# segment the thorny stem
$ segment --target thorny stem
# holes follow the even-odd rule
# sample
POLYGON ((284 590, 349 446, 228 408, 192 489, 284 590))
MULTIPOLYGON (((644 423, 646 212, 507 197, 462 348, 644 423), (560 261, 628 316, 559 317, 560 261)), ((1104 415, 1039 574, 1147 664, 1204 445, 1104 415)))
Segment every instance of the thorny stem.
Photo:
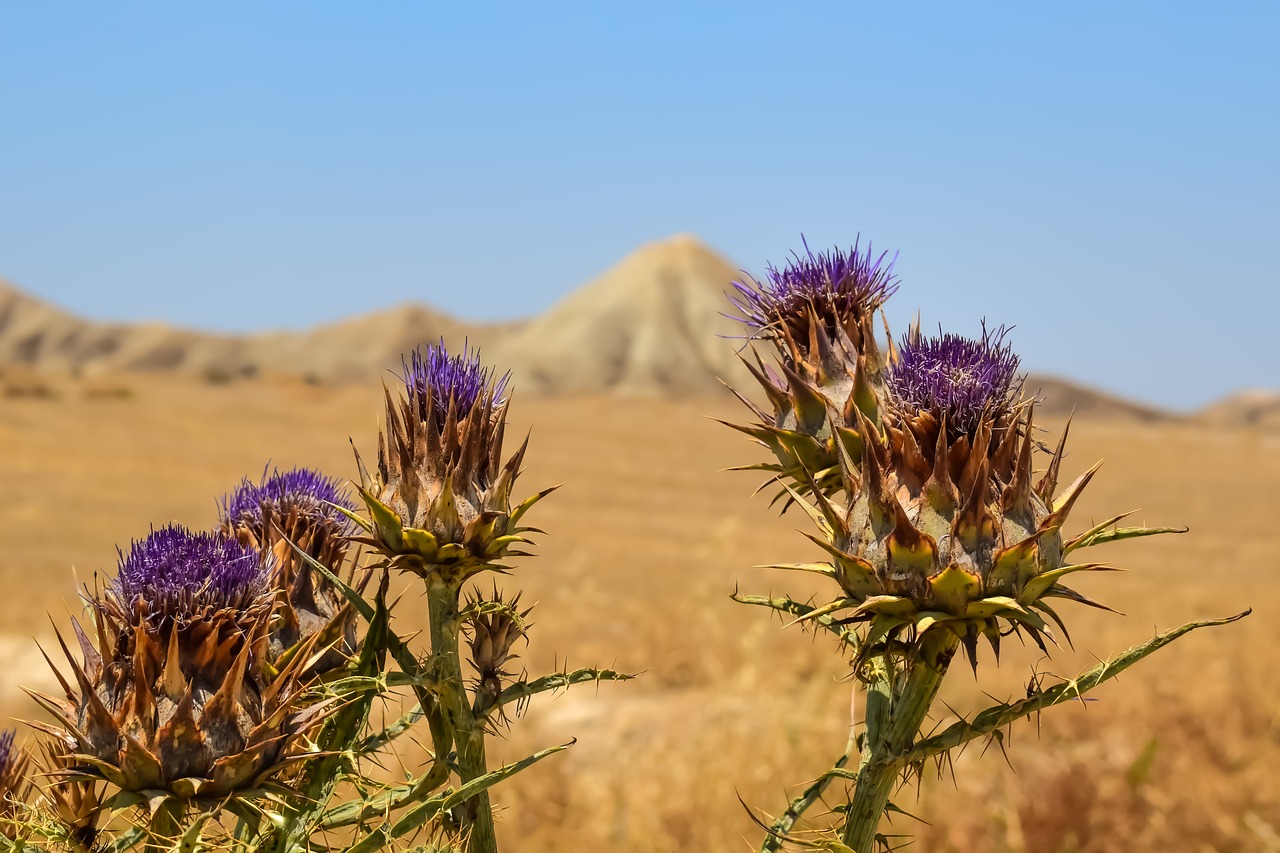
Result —
MULTIPOLYGON (((487 774, 484 721, 476 717, 469 702, 462 671, 459 644, 461 621, 458 607, 460 582, 442 577, 438 572, 430 572, 426 578, 432 656, 439 684, 439 706, 447 727, 455 734, 458 773, 464 785, 487 774)), ((461 806, 465 814, 464 822, 469 834, 469 853, 496 853, 497 847, 492 811, 488 792, 481 792, 461 806)))
POLYGON ((860 764, 842 835, 842 842, 856 853, 871 853, 879 825, 900 772, 898 756, 910 749, 936 694, 959 641, 953 632, 944 628, 927 632, 904 677, 895 675, 891 659, 885 655, 873 657, 868 664, 871 670, 867 693, 866 735, 860 764))

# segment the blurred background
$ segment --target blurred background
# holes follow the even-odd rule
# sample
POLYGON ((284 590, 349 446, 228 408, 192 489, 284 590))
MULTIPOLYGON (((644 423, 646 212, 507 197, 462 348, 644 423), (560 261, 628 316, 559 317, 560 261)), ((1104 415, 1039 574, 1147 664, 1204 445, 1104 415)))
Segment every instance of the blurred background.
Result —
POLYGON ((1245 623, 1186 639, 1098 693, 1099 700, 1016 726, 1006 751, 967 752, 942 780, 927 772, 913 811, 920 849, 965 851, 1280 850, 1280 665, 1274 525, 1280 469, 1280 364, 1272 330, 1280 307, 1277 7, 1246 4, 982 4, 612 4, 348 7, 337 4, 7 4, 0 8, 0 534, 2 712, 34 714, 18 687, 53 683, 33 643, 76 608, 75 586, 115 567, 115 548, 167 521, 211 525, 218 496, 269 462, 353 475, 347 438, 372 451, 383 379, 421 342, 473 343, 515 382, 514 426, 533 431, 527 486, 567 485, 537 510, 549 536, 507 582, 540 602, 526 663, 534 670, 565 660, 643 670, 643 678, 536 704, 497 751, 509 758, 576 734, 579 744, 499 790, 505 846, 514 850, 743 850, 759 839, 740 802, 774 814, 842 751, 850 713, 845 661, 801 631, 727 600, 733 587, 806 596, 817 589, 752 566, 817 558, 803 518, 778 517, 750 474, 721 472, 764 452, 705 416, 748 419, 718 379, 754 394, 739 365, 728 286, 810 247, 869 245, 895 258, 902 285, 886 310, 895 335, 911 321, 964 333, 1005 323, 1055 438, 1074 410, 1068 477, 1106 458, 1077 523, 1140 507, 1138 521, 1191 527, 1187 536, 1115 546, 1125 573, 1086 580, 1083 591, 1127 613, 1072 612, 1073 644, 1046 661, 1035 648, 951 680, 947 702, 960 714, 1020 693, 1035 669, 1067 676, 1176 622, 1256 608, 1245 623))

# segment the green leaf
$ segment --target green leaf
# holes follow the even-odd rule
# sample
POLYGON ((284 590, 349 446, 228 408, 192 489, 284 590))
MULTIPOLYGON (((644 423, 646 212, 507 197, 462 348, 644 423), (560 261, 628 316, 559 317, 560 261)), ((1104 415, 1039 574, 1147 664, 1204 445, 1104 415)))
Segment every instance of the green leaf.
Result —
POLYGON ((520 681, 512 684, 503 690, 495 707, 501 707, 514 702, 520 702, 540 693, 567 688, 574 685, 593 682, 616 681, 624 681, 636 678, 634 674, 620 673, 609 669, 583 668, 571 672, 567 671, 551 674, 529 681, 520 681))
POLYGON ((1021 718, 1062 703, 1077 699, 1146 657, 1190 632, 1203 628, 1227 625, 1248 616, 1251 609, 1230 617, 1190 622, 1156 636, 1146 643, 1133 647, 1111 660, 1105 661, 1070 681, 1065 681, 1036 692, 1021 700, 988 708, 969 721, 960 720, 938 734, 920 741, 909 751, 895 758, 894 765, 904 767, 923 761, 956 748, 976 738, 986 736, 1021 718))
POLYGON ((212 812, 203 812, 194 818, 172 848, 172 853, 197 853, 204 848, 202 833, 203 826, 214 816, 212 812))
MULTIPOLYGON (((784 813, 775 820, 771 826, 766 827, 766 837, 760 848, 760 853, 776 853, 782 849, 789 832, 805 811, 821 798, 825 790, 836 776, 829 771, 809 785, 799 796, 791 801, 784 813)), ((847 745, 844 753, 834 763, 833 771, 842 771, 857 750, 856 739, 851 738, 847 745)))
POLYGON ((447 763, 443 760, 434 762, 427 773, 412 782, 392 788, 373 798, 348 802, 325 813, 319 825, 325 830, 349 825, 363 823, 379 815, 387 815, 392 811, 412 802, 419 801, 446 782, 450 772, 447 763))
POLYGON ((1081 536, 1064 544, 1063 556, 1073 551, 1083 548, 1130 539, 1157 535, 1172 534, 1186 534, 1190 528, 1157 527, 1155 528, 1139 527, 1100 529, 1096 527, 1081 536))
POLYGON ((293 542, 286 538, 285 540, 300 558, 311 568, 319 573, 327 580, 335 586, 363 617, 367 622, 373 620, 375 613, 375 608, 354 589, 343 581, 327 567, 312 557, 293 542))
POLYGON ((126 830, 118 836, 109 844, 103 848, 103 853, 125 853, 146 840, 147 833, 144 827, 134 826, 126 830))
POLYGON ((855 632, 839 624, 830 616, 808 616, 816 608, 787 597, 775 598, 757 595, 745 595, 735 591, 730 597, 736 602, 749 605, 765 607, 797 617, 809 617, 803 620, 797 619, 800 624, 815 624, 834 634, 845 644, 851 647, 857 647, 859 641, 855 632))
MULTIPOLYGON (((350 758, 346 750, 356 739, 366 723, 376 692, 369 689, 344 706, 326 721, 317 738, 318 750, 327 753, 306 763, 304 773, 298 784, 296 797, 291 798, 291 807, 285 811, 283 825, 274 831, 263 853, 285 853, 308 839, 320 819, 337 784, 345 774, 350 758)), ((394 636, 389 627, 389 613, 385 600, 390 578, 384 573, 377 591, 367 633, 355 666, 355 676, 376 679, 384 671, 389 636, 394 636)))
POLYGON ((366 755, 377 751, 411 729, 413 725, 422 719, 425 715, 421 705, 415 705, 413 708, 377 734, 366 737, 355 749, 356 755, 366 755))
POLYGON ((567 748, 577 741, 570 742, 546 749, 472 780, 453 791, 420 804, 391 825, 384 824, 368 834, 357 844, 348 849, 348 853, 374 853, 384 848, 389 842, 419 829, 442 811, 446 811, 480 794, 516 773, 549 756, 567 748))

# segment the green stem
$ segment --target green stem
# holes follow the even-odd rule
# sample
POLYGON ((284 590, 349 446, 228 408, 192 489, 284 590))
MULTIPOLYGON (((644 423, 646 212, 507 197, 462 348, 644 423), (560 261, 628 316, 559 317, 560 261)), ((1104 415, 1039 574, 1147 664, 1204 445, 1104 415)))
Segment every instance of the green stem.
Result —
MULTIPOLYGON (((436 571, 426 576, 432 656, 439 685, 439 705, 447 726, 455 735, 458 773, 464 785, 487 774, 484 721, 475 716, 468 698, 462 670, 459 642, 461 623, 458 606, 461 583, 440 576, 436 571)), ((496 853, 497 846, 490 799, 487 791, 481 791, 462 805, 469 834, 469 853, 496 853)))
POLYGON ((867 694, 866 738, 853 794, 842 835, 842 842, 856 853, 871 853, 881 818, 886 810, 900 772, 897 757, 910 749, 936 695, 958 642, 957 637, 948 629, 936 629, 925 635, 920 648, 913 658, 904 680, 893 673, 891 660, 886 655, 871 658, 872 675, 867 694))

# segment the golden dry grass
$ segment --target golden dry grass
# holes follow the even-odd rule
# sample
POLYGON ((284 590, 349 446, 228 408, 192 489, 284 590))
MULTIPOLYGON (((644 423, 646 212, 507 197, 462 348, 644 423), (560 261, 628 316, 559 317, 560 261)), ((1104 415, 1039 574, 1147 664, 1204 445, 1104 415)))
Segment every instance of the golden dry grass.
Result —
MULTIPOLYGON (((778 518, 750 475, 719 470, 755 459, 751 444, 703 416, 739 414, 723 401, 682 402, 587 398, 519 402, 512 418, 517 432, 533 425, 526 490, 563 481, 564 488, 537 508, 535 522, 550 534, 506 582, 539 603, 525 663, 536 674, 564 661, 644 671, 632 684, 582 688, 537 702, 492 751, 501 760, 576 736, 579 743, 498 790, 504 846, 510 850, 736 851, 754 849, 760 838, 737 800, 776 813, 801 785, 825 769, 844 746, 850 709, 845 663, 826 642, 727 599, 730 590, 816 592, 814 583, 750 567, 817 556, 797 532, 805 518, 778 518)), ((956 780, 927 777, 919 793, 904 790, 897 803, 921 818, 916 849, 945 851, 1280 850, 1280 640, 1275 532, 1280 508, 1280 434, 1082 421, 1073 427, 1066 477, 1105 457, 1107 463, 1077 510, 1076 525, 1139 506, 1143 522, 1190 525, 1191 535, 1114 545, 1105 557, 1132 571, 1088 578, 1083 591, 1128 613, 1123 617, 1076 607, 1066 614, 1076 645, 1043 662, 1037 651, 1008 648, 999 671, 987 661, 975 679, 962 666, 951 676, 943 698, 961 714, 982 708, 984 691, 1002 699, 1023 692, 1033 665, 1066 676, 1180 621, 1256 609, 1244 623, 1191 635, 1095 693, 1099 701, 1060 708, 1014 727, 1007 754, 973 748, 956 760, 956 780)), ((213 521, 216 497, 267 462, 311 465, 342 476, 353 473, 346 437, 371 452, 375 441, 379 389, 315 387, 299 382, 239 382, 215 387, 131 377, 129 395, 98 395, 65 381, 52 396, 0 398, 0 611, 6 667, 0 702, 7 715, 30 713, 16 686, 50 684, 30 637, 51 638, 46 611, 61 619, 74 604, 73 565, 81 581, 114 565, 115 547, 170 519, 204 527, 213 521)), ((421 619, 408 595, 399 614, 411 626, 421 619)))

